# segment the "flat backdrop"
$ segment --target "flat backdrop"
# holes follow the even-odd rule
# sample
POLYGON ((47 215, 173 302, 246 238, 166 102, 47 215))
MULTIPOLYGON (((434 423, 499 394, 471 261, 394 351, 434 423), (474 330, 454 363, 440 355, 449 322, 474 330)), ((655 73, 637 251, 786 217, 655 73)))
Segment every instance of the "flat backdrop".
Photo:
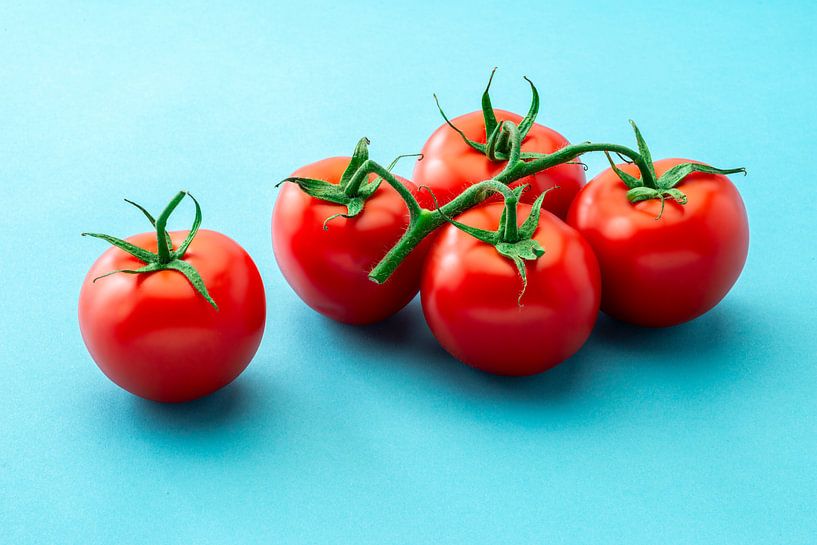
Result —
MULTIPOLYGON (((397 7, 391 3, 151 3, 142 2, 2 3, 0 21, 0 543, 332 543, 807 544, 817 536, 817 363, 815 193, 817 10, 813 2, 695 2, 678 5, 586 3, 422 2, 397 7), (748 206, 752 235, 748 264, 736 287, 717 309, 684 327, 647 331, 602 318, 584 350, 550 373, 520 381, 487 376, 457 363, 439 348, 424 323, 417 301, 384 324, 358 329, 332 323, 304 306, 284 282, 272 255, 269 222, 277 182, 303 163, 350 152, 359 137, 369 136, 373 156, 383 161, 418 150, 441 121, 430 96, 436 91, 451 115, 475 110, 490 69, 496 64, 495 105, 523 112, 528 106, 527 74, 543 94, 540 120, 572 139, 633 143, 627 119, 637 119, 656 156, 681 156, 750 170, 736 179, 748 206), (158 211, 180 187, 193 191, 204 206, 204 225, 232 236, 250 252, 262 271, 270 309, 266 335, 254 362, 236 382, 210 398, 180 406, 163 406, 135 398, 110 383, 93 364, 82 343, 75 315, 82 277, 106 244, 78 236, 85 229, 125 236, 146 230, 144 219, 121 200, 128 196, 158 211)), ((591 176, 604 168, 603 156, 587 157, 591 176)), ((186 228, 192 216, 187 204, 172 228, 186 228)))

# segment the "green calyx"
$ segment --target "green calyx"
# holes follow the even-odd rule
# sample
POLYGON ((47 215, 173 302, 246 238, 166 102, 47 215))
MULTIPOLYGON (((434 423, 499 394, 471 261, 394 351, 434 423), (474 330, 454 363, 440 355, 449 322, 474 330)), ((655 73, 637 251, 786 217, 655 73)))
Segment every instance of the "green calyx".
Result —
POLYGON ((93 282, 105 277, 119 273, 134 274, 149 273, 164 270, 172 270, 177 271, 184 275, 193 287, 214 309, 218 311, 218 306, 209 294, 205 284, 197 270, 183 259, 186 252, 196 235, 202 220, 201 208, 197 200, 189 193, 185 191, 179 191, 162 212, 156 220, 143 206, 126 199, 124 200, 141 211, 156 230, 157 238, 157 252, 155 253, 136 246, 126 241, 109 235, 94 233, 82 233, 82 236, 89 236, 104 240, 142 261, 145 265, 137 269, 122 269, 109 272, 94 279, 93 282), (187 236, 180 246, 175 249, 165 226, 170 216, 186 195, 193 200, 195 207, 195 216, 193 224, 187 236))
MULTIPOLYGON (((526 77, 522 78, 531 86, 532 98, 528 113, 519 123, 517 129, 518 135, 513 135, 508 131, 503 122, 498 122, 492 105, 490 94, 490 87, 497 68, 493 68, 488 83, 483 93, 481 103, 485 127, 486 144, 482 144, 467 137, 464 132, 452 123, 442 109, 435 93, 434 97, 439 111, 447 124, 460 135, 468 145, 487 156, 491 161, 509 161, 514 136, 518 138, 518 143, 522 142, 534 124, 539 109, 540 101, 539 95, 535 85, 526 77)), ((521 158, 526 159, 533 157, 523 153, 521 158)))
POLYGON ((522 289, 517 300, 519 307, 527 287, 526 261, 534 261, 545 254, 545 250, 538 241, 532 238, 538 226, 543 200, 549 191, 558 187, 551 188, 539 195, 532 207, 530 214, 521 225, 518 224, 517 211, 520 198, 527 185, 512 189, 505 185, 498 182, 483 182, 490 191, 503 195, 505 207, 501 216, 498 228, 495 232, 466 225, 445 215, 438 206, 437 210, 447 221, 459 229, 483 242, 494 246, 499 254, 511 260, 516 266, 522 281, 522 289))
POLYGON ((324 223, 324 230, 328 229, 328 222, 338 217, 350 218, 359 214, 363 209, 365 201, 375 193, 382 180, 378 178, 364 183, 365 176, 355 177, 360 168, 369 158, 368 150, 369 140, 364 136, 357 144, 351 159, 340 180, 337 184, 323 180, 300 177, 289 177, 276 184, 276 188, 286 182, 296 183, 303 192, 317 199, 345 206, 347 211, 328 217, 324 223))
MULTIPOLYGON (((314 198, 346 207, 346 213, 337 213, 324 220, 323 229, 327 230, 330 221, 339 217, 350 218, 355 217, 363 211, 365 203, 377 190, 383 181, 383 173, 372 180, 368 180, 369 168, 368 138, 364 137, 359 140, 349 163, 337 184, 318 179, 299 177, 289 177, 278 183, 275 187, 287 182, 297 184, 302 191, 314 198)), ((422 160, 422 154, 408 154, 397 156, 386 169, 389 174, 400 159, 406 157, 418 157, 422 160)))
POLYGON ((630 119, 630 123, 634 130, 639 152, 647 166, 649 176, 644 176, 637 178, 625 172, 616 166, 609 152, 604 152, 613 170, 629 189, 627 193, 628 200, 634 204, 645 200, 660 199, 661 203, 661 210, 655 220, 660 220, 663 214, 665 201, 671 199, 682 205, 687 204, 688 200, 686 194, 676 187, 686 176, 694 172, 700 172, 724 175, 738 173, 746 174, 746 168, 722 169, 696 163, 682 163, 671 168, 662 175, 657 177, 649 149, 642 135, 635 122, 630 119))

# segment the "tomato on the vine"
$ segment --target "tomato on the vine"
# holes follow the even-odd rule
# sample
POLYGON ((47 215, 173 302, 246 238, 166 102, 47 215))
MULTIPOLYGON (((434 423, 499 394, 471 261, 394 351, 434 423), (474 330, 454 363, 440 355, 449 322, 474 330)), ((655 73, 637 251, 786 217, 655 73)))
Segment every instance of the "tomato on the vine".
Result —
MULTIPOLYGON (((345 205, 311 196, 295 183, 286 183, 281 188, 272 215, 272 233, 274 253, 282 274, 300 298, 312 308, 332 319, 349 324, 369 324, 385 319, 405 306, 416 294, 419 288, 420 269, 423 259, 423 249, 419 248, 408 256, 387 282, 378 285, 368 278, 369 272, 402 235, 409 223, 409 215, 406 204, 397 192, 387 183, 381 183, 371 195, 366 195, 360 209, 351 217, 346 217, 350 209, 345 205)), ((351 157, 333 157, 302 167, 294 172, 291 179, 303 179, 332 184, 339 194, 342 179, 350 164, 351 157)), ((415 186, 407 180, 397 177, 414 194, 415 186)), ((367 180, 370 185, 377 177, 368 174, 367 180)), ((334 188, 325 186, 325 192, 334 188)))
POLYGON ((250 256, 233 240, 218 232, 198 229, 200 210, 196 202, 197 219, 191 231, 164 232, 164 222, 185 193, 179 193, 157 222, 142 208, 158 231, 133 236, 123 241, 106 235, 90 234, 114 244, 92 266, 83 283, 79 300, 79 323, 84 342, 97 365, 112 381, 133 394, 159 402, 183 402, 207 395, 230 383, 248 366, 259 346, 264 330, 266 312, 264 287, 258 270, 250 256))
MULTIPOLYGON (((663 195, 644 189, 645 199, 633 203, 628 200, 628 191, 633 191, 612 167, 598 175, 578 195, 569 212, 568 222, 587 239, 598 257, 602 274, 602 310, 615 318, 643 326, 659 327, 680 324, 703 314, 719 303, 738 279, 747 257, 749 236, 748 222, 744 204, 736 188, 726 176, 711 172, 691 172, 682 177, 663 195)), ((654 162, 655 175, 660 178, 673 170, 695 162, 679 159, 665 159, 654 162)), ((635 165, 623 164, 615 168, 639 181, 641 176, 635 165)))
MULTIPOLYGON (((595 323, 599 309, 600 285, 598 265, 590 247, 576 231, 547 211, 542 211, 540 217, 530 227, 527 242, 524 237, 516 245, 504 246, 501 237, 494 243, 487 243, 453 225, 443 227, 431 246, 423 272, 421 294, 423 312, 433 333, 443 347, 456 358, 471 366, 492 373, 506 375, 529 375, 547 370, 573 355, 587 340, 595 323)), ((503 204, 494 202, 474 207, 456 219, 462 224, 483 230, 502 232, 503 204)), ((531 213, 531 205, 519 204, 519 214, 531 213)))

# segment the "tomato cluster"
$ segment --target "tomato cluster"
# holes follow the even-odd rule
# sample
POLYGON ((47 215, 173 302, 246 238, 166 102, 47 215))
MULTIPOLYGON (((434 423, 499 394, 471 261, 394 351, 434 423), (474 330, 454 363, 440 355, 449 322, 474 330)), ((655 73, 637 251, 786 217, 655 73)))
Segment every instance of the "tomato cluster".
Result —
MULTIPOLYGON (((743 201, 725 173, 732 173, 680 158, 653 161, 636 125, 639 163, 613 164, 586 185, 583 166, 569 151, 570 142, 554 130, 534 122, 538 98, 534 87, 534 105, 526 117, 492 108, 485 92, 482 109, 445 122, 429 137, 414 170, 413 182, 392 176, 393 185, 381 184, 359 213, 343 215, 347 206, 340 200, 329 202, 302 182, 302 178, 338 183, 341 172, 354 163, 364 172, 362 159, 346 157, 321 161, 297 170, 288 181, 298 182, 283 188, 273 214, 272 231, 276 257, 286 279, 306 303, 329 318, 348 323, 372 323, 399 311, 419 290, 425 319, 440 344, 458 360, 492 374, 527 375, 546 370, 575 354, 589 337, 600 309, 615 318, 648 327, 672 326, 692 319, 714 307, 737 281, 748 251, 748 224, 743 201), (485 197, 432 234, 405 257, 406 242, 426 214, 441 214, 481 181, 501 179, 516 159, 520 173, 502 181, 510 192, 503 203, 495 197, 485 197), (531 213, 536 208, 537 223, 526 240, 507 240, 501 236, 518 216, 531 213), (538 157, 554 157, 564 150, 565 157, 549 168, 524 172, 538 157), (433 207, 412 218, 407 191, 419 203, 433 199, 433 207), (401 263, 386 280, 370 271, 395 260, 401 263), (508 250, 508 244, 524 245, 525 241, 536 249, 508 250), (343 218, 324 224, 327 216, 343 218), (517 138, 516 158, 511 142, 517 138), (394 188, 403 185, 403 195, 394 188)), ((628 149, 610 145, 608 150, 620 153, 628 149)))
MULTIPOLYGON (((570 144, 559 132, 535 122, 539 98, 532 83, 532 106, 525 117, 491 107, 488 85, 482 99, 483 109, 444 123, 426 141, 410 182, 369 159, 367 138, 360 141, 351 157, 332 157, 301 167, 283 182, 272 215, 273 250, 282 273, 297 295, 309 306, 329 318, 349 324, 367 324, 387 319, 420 293, 425 320, 442 346, 458 360, 489 373, 524 376, 545 371, 574 355, 591 335, 599 310, 621 320, 648 327, 672 326, 693 319, 714 307, 734 285, 748 256, 747 214, 737 189, 726 176, 744 169, 721 170, 695 161, 676 159, 653 160, 638 128, 633 124, 639 151, 615 144, 570 144), (611 166, 586 184, 581 153, 605 151, 611 166), (609 153, 617 153, 625 162, 615 165, 609 153)), ((92 356, 107 377, 132 393, 152 400, 175 402, 201 397, 231 382, 248 365, 260 344, 265 322, 265 295, 260 275, 249 255, 235 242, 219 233, 199 229, 202 211, 194 198, 197 216, 190 231, 167 233, 166 220, 188 193, 180 191, 157 219, 137 204, 156 231, 121 240, 107 235, 85 233, 113 244, 90 269, 80 295, 79 314, 81 333, 92 356)))

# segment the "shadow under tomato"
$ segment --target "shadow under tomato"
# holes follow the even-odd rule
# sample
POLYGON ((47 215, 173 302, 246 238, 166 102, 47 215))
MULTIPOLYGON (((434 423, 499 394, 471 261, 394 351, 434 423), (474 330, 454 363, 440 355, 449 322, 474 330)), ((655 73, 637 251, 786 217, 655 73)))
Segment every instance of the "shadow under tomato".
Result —
POLYGON ((508 377, 492 375, 466 366, 448 354, 436 341, 424 320, 420 303, 417 298, 399 313, 380 323, 362 327, 348 326, 326 320, 330 330, 351 353, 366 354, 352 360, 352 365, 360 366, 375 361, 398 367, 402 372, 432 380, 430 387, 441 388, 454 395, 472 398, 489 403, 506 401, 515 404, 544 405, 577 397, 576 392, 588 388, 597 388, 605 383, 613 369, 640 367, 665 370, 664 378, 683 380, 677 375, 706 374, 717 384, 720 379, 728 380, 733 366, 754 358, 751 347, 746 346, 746 339, 762 340, 767 337, 752 318, 753 312, 743 300, 731 298, 704 315, 690 322, 673 327, 656 329, 637 326, 618 321, 601 313, 589 340, 577 354, 549 371, 530 377, 508 377))
POLYGON ((138 422, 145 427, 151 427, 172 433, 187 434, 203 434, 223 428, 240 425, 251 418, 259 409, 259 403, 262 399, 257 378, 239 377, 232 383, 206 397, 183 403, 160 403, 132 396, 132 407, 138 422))
POLYGON ((422 375, 423 380, 430 378, 437 387, 446 389, 457 395, 465 395, 488 401, 504 398, 516 402, 534 401, 539 403, 569 395, 579 379, 584 359, 579 353, 553 369, 535 376, 519 377, 493 375, 465 365, 446 352, 437 341, 426 324, 419 299, 415 299, 395 315, 379 323, 366 326, 351 326, 326 320, 326 325, 344 346, 351 346, 356 353, 366 354, 367 358, 355 358, 353 364, 360 365, 363 360, 368 361, 386 362, 389 366, 398 365, 403 372, 422 375))
POLYGON ((718 357, 726 350, 738 349, 737 354, 749 338, 757 340, 767 337, 751 317, 752 313, 743 307, 743 303, 738 300, 728 300, 715 307, 707 313, 687 323, 665 328, 647 328, 619 321, 602 313, 589 341, 617 355, 624 355, 648 365, 672 365, 681 364, 688 369, 698 366, 711 366, 713 361, 724 362, 728 361, 718 357))
POLYGON ((581 386, 581 382, 586 366, 586 360, 580 352, 557 366, 539 374, 528 376, 500 376, 476 370, 453 360, 471 376, 466 377, 468 388, 474 394, 489 400, 503 400, 511 401, 517 404, 552 404, 561 400, 570 399, 581 386))
POLYGON ((120 415, 109 424, 128 427, 125 435, 129 445, 135 440, 148 445, 149 451, 159 456, 182 457, 193 459, 221 459, 225 456, 242 457, 258 451, 261 447, 271 450, 277 443, 278 426, 276 420, 268 416, 275 413, 281 401, 278 395, 271 395, 265 376, 254 372, 251 376, 241 376, 234 382, 209 396, 186 403, 174 404, 164 404, 150 401, 128 395, 127 404, 120 398, 115 401, 119 409, 126 408, 131 410, 120 415))
POLYGON ((412 358, 412 362, 423 365, 432 363, 441 358, 451 358, 436 341, 425 323, 418 296, 396 314, 378 323, 363 326, 343 324, 324 317, 323 322, 332 333, 342 339, 344 345, 350 344, 371 354, 376 354, 392 352, 404 354, 408 352, 418 357, 412 358))

